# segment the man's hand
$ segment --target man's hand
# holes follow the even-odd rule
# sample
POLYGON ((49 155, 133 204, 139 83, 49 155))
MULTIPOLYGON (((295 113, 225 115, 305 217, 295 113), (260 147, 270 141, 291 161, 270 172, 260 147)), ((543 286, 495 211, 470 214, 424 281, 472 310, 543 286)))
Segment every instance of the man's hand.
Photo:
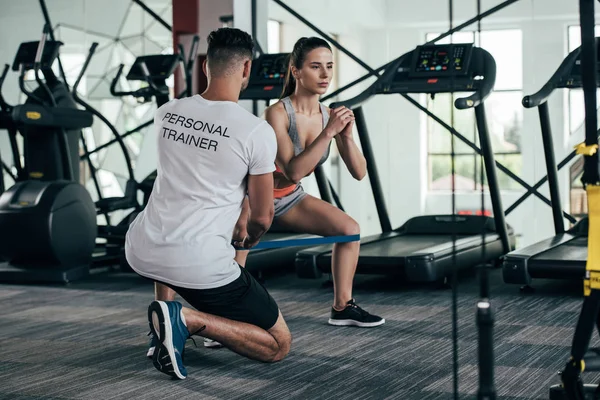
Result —
POLYGON ((234 240, 233 243, 234 247, 248 250, 255 246, 259 243, 260 239, 260 238, 253 239, 248 236, 245 236, 241 241, 239 240, 234 240))

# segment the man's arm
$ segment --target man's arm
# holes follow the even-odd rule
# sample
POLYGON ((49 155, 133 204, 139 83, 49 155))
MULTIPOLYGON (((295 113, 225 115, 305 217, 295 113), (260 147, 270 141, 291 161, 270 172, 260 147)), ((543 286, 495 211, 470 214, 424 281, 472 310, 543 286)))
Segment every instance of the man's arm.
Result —
POLYGON ((274 188, 272 173, 257 175, 248 175, 248 194, 250 213, 247 226, 247 236, 242 244, 243 247, 248 249, 256 245, 264 234, 271 226, 274 214, 273 190, 274 188))

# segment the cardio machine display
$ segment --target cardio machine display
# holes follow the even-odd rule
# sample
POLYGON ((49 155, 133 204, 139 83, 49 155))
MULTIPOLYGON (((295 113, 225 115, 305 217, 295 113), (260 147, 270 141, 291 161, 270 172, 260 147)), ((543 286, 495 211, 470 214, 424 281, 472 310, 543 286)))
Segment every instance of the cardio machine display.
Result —
POLYGON ((426 45, 418 47, 413 56, 412 66, 410 75, 411 77, 438 76, 463 75, 467 72, 472 50, 472 44, 452 44, 448 45, 426 45))
POLYGON ((278 53, 274 54, 264 54, 254 60, 248 86, 246 90, 242 92, 240 99, 266 100, 279 98, 283 89, 284 82, 288 64, 288 53, 278 53))

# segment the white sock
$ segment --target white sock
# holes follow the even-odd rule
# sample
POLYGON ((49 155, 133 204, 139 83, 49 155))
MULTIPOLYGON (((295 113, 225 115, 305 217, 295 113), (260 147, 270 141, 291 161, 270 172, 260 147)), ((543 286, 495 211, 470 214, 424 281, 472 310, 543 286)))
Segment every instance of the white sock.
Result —
POLYGON ((180 312, 180 316, 185 326, 187 327, 187 325, 186 320, 182 309, 180 312))

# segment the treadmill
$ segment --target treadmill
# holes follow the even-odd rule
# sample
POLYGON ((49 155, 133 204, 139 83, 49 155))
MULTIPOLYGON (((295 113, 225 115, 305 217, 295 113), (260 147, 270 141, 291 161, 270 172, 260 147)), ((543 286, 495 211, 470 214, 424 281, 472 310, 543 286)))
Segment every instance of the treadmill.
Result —
MULTIPOLYGON (((547 83, 535 94, 524 97, 522 102, 525 108, 537 107, 539 112, 552 207, 555 230, 554 236, 510 253, 506 255, 503 264, 503 278, 505 283, 529 285, 533 278, 552 279, 583 279, 586 273, 588 222, 588 218, 584 217, 570 229, 565 231, 556 165, 554 158, 554 151, 547 100, 554 90, 560 88, 582 88, 581 66, 581 47, 569 53, 547 83)), ((596 46, 600 44, 600 40, 596 38, 596 46)), ((600 65, 597 60, 597 70, 600 65)))
MULTIPOLYGON (((513 230, 506 224, 501 201, 493 153, 485 118, 484 101, 491 92, 495 82, 496 65, 492 56, 486 51, 469 44, 449 44, 445 45, 423 45, 401 56, 367 89, 356 97, 337 104, 354 109, 356 123, 381 226, 382 233, 362 238, 357 269, 356 273, 395 275, 402 280, 413 282, 430 282, 441 281, 453 273, 453 265, 460 269, 470 268, 483 263, 493 262, 514 248, 515 240, 513 230), (475 92, 469 97, 456 99, 455 106, 459 109, 474 108, 493 208, 494 218, 474 215, 430 215, 411 218, 397 229, 392 229, 377 172, 368 134, 362 105, 372 97, 381 94, 431 93, 475 92)), ((295 264, 297 276, 307 278, 317 278, 331 272, 332 246, 320 246, 298 251, 295 264)))
MULTIPOLYGON (((263 100, 268 104, 268 100, 278 99, 282 93, 289 59, 289 53, 275 53, 271 54, 263 54, 253 60, 248 86, 240 95, 240 100, 253 100, 253 107, 254 115, 258 114, 257 102, 263 100)), ((250 271, 260 275, 263 271, 272 269, 293 268, 296 252, 308 246, 295 246, 291 247, 250 250, 245 267, 250 271)), ((274 225, 261 239, 261 241, 292 240, 319 237, 314 235, 297 233, 283 230, 274 225)), ((314 172, 321 198, 333 204, 332 198, 337 201, 337 197, 322 168, 318 167, 314 172)))

